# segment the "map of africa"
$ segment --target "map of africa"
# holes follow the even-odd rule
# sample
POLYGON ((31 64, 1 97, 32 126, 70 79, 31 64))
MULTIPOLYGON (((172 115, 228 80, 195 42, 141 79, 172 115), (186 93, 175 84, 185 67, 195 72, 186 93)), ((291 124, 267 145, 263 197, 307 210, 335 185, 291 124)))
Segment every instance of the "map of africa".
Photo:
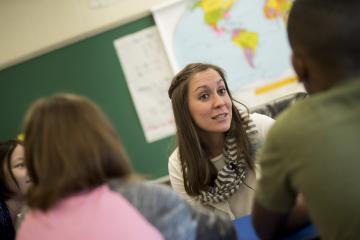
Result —
POLYGON ((181 68, 187 64, 193 62, 209 62, 220 66, 225 69, 228 77, 230 88, 234 90, 251 85, 256 82, 279 78, 291 69, 290 59, 291 51, 288 44, 285 30, 289 11, 292 5, 292 0, 201 0, 197 1, 190 1, 177 24, 173 40, 173 44, 176 60, 181 68))

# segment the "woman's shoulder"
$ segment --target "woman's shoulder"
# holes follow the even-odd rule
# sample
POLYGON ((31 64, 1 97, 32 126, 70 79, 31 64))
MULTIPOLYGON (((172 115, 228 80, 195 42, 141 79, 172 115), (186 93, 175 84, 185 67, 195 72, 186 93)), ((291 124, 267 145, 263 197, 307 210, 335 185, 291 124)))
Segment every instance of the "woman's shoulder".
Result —
POLYGON ((275 120, 272 118, 268 116, 262 114, 256 113, 251 113, 250 115, 250 119, 251 119, 256 123, 254 124, 261 125, 269 125, 273 124, 275 120))
POLYGON ((179 150, 177 146, 170 155, 169 157, 169 161, 175 161, 179 160, 179 150))
POLYGON ((110 189, 108 185, 102 185, 94 189, 83 191, 67 197, 46 211, 31 208, 20 225, 18 239, 29 239, 25 236, 31 236, 35 239, 85 239, 89 238, 96 239, 117 239, 127 233, 128 239, 143 239, 149 235, 149 238, 160 239, 160 232, 154 228, 126 198, 122 195, 116 194, 110 189), (115 222, 124 228, 119 229, 111 225, 102 224, 104 221, 115 222), (73 221, 82 222, 89 223, 85 225, 80 225, 74 228, 73 221), (91 228, 89 229, 88 226, 101 226, 95 229, 91 228), (64 238, 64 232, 68 233, 64 238))
POLYGON ((250 118, 254 123, 258 131, 259 137, 263 140, 266 136, 269 130, 272 126, 274 124, 275 120, 265 115, 257 113, 252 113, 251 115, 250 113, 250 118))
POLYGON ((171 154, 169 157, 168 164, 168 170, 171 171, 177 171, 175 172, 181 171, 181 164, 180 160, 178 146, 171 154))

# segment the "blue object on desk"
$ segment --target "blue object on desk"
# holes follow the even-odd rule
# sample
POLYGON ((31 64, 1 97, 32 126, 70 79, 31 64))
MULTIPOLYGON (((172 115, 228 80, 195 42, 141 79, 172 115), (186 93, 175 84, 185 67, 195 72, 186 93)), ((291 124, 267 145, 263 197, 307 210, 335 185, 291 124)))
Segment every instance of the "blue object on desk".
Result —
MULTIPOLYGON (((238 237, 238 240, 260 240, 255 231, 255 230, 252 225, 251 217, 249 214, 248 216, 242 217, 235 220, 233 222, 235 225, 238 237)), ((319 236, 317 231, 313 225, 308 225, 300 230, 284 238, 283 240, 293 240, 310 239, 319 236)))

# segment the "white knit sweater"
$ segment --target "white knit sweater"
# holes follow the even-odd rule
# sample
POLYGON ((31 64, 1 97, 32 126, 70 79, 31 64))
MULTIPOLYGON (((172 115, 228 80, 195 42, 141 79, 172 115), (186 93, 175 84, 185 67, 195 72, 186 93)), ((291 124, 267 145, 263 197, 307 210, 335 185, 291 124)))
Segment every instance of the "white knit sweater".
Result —
MULTIPOLYGON (((231 198, 225 201, 220 203, 212 204, 213 208, 224 213, 228 214, 231 219, 238 218, 250 214, 254 195, 254 191, 244 185, 242 185, 237 192, 233 194, 231 198)), ((176 192, 191 204, 195 204, 199 203, 192 197, 187 194, 184 187, 184 183, 180 160, 178 154, 178 149, 176 148, 169 158, 168 166, 170 181, 173 188, 175 192, 176 192)), ((258 136, 257 142, 259 147, 261 146, 264 140, 267 133, 274 121, 274 120, 264 115, 255 113, 250 115, 250 117, 256 125, 258 132, 257 136, 258 136)), ((223 155, 222 154, 210 160, 218 170, 222 168, 225 164, 223 155)), ((256 175, 253 171, 248 171, 246 179, 246 184, 253 188, 255 187, 256 175)))

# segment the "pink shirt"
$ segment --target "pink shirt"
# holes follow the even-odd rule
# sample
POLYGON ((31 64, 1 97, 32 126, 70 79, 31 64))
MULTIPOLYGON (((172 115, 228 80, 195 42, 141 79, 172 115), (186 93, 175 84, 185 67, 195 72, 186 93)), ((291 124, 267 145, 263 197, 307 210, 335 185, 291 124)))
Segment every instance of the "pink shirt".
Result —
POLYGON ((78 240, 97 240, 101 239, 114 240, 125 239, 130 240, 147 239, 154 240, 163 239, 161 233, 154 227, 130 204, 119 194, 111 191, 106 184, 88 192, 80 193, 65 199, 60 202, 56 206, 45 212, 34 210, 29 211, 20 227, 16 240, 61 240, 65 239, 78 240))

